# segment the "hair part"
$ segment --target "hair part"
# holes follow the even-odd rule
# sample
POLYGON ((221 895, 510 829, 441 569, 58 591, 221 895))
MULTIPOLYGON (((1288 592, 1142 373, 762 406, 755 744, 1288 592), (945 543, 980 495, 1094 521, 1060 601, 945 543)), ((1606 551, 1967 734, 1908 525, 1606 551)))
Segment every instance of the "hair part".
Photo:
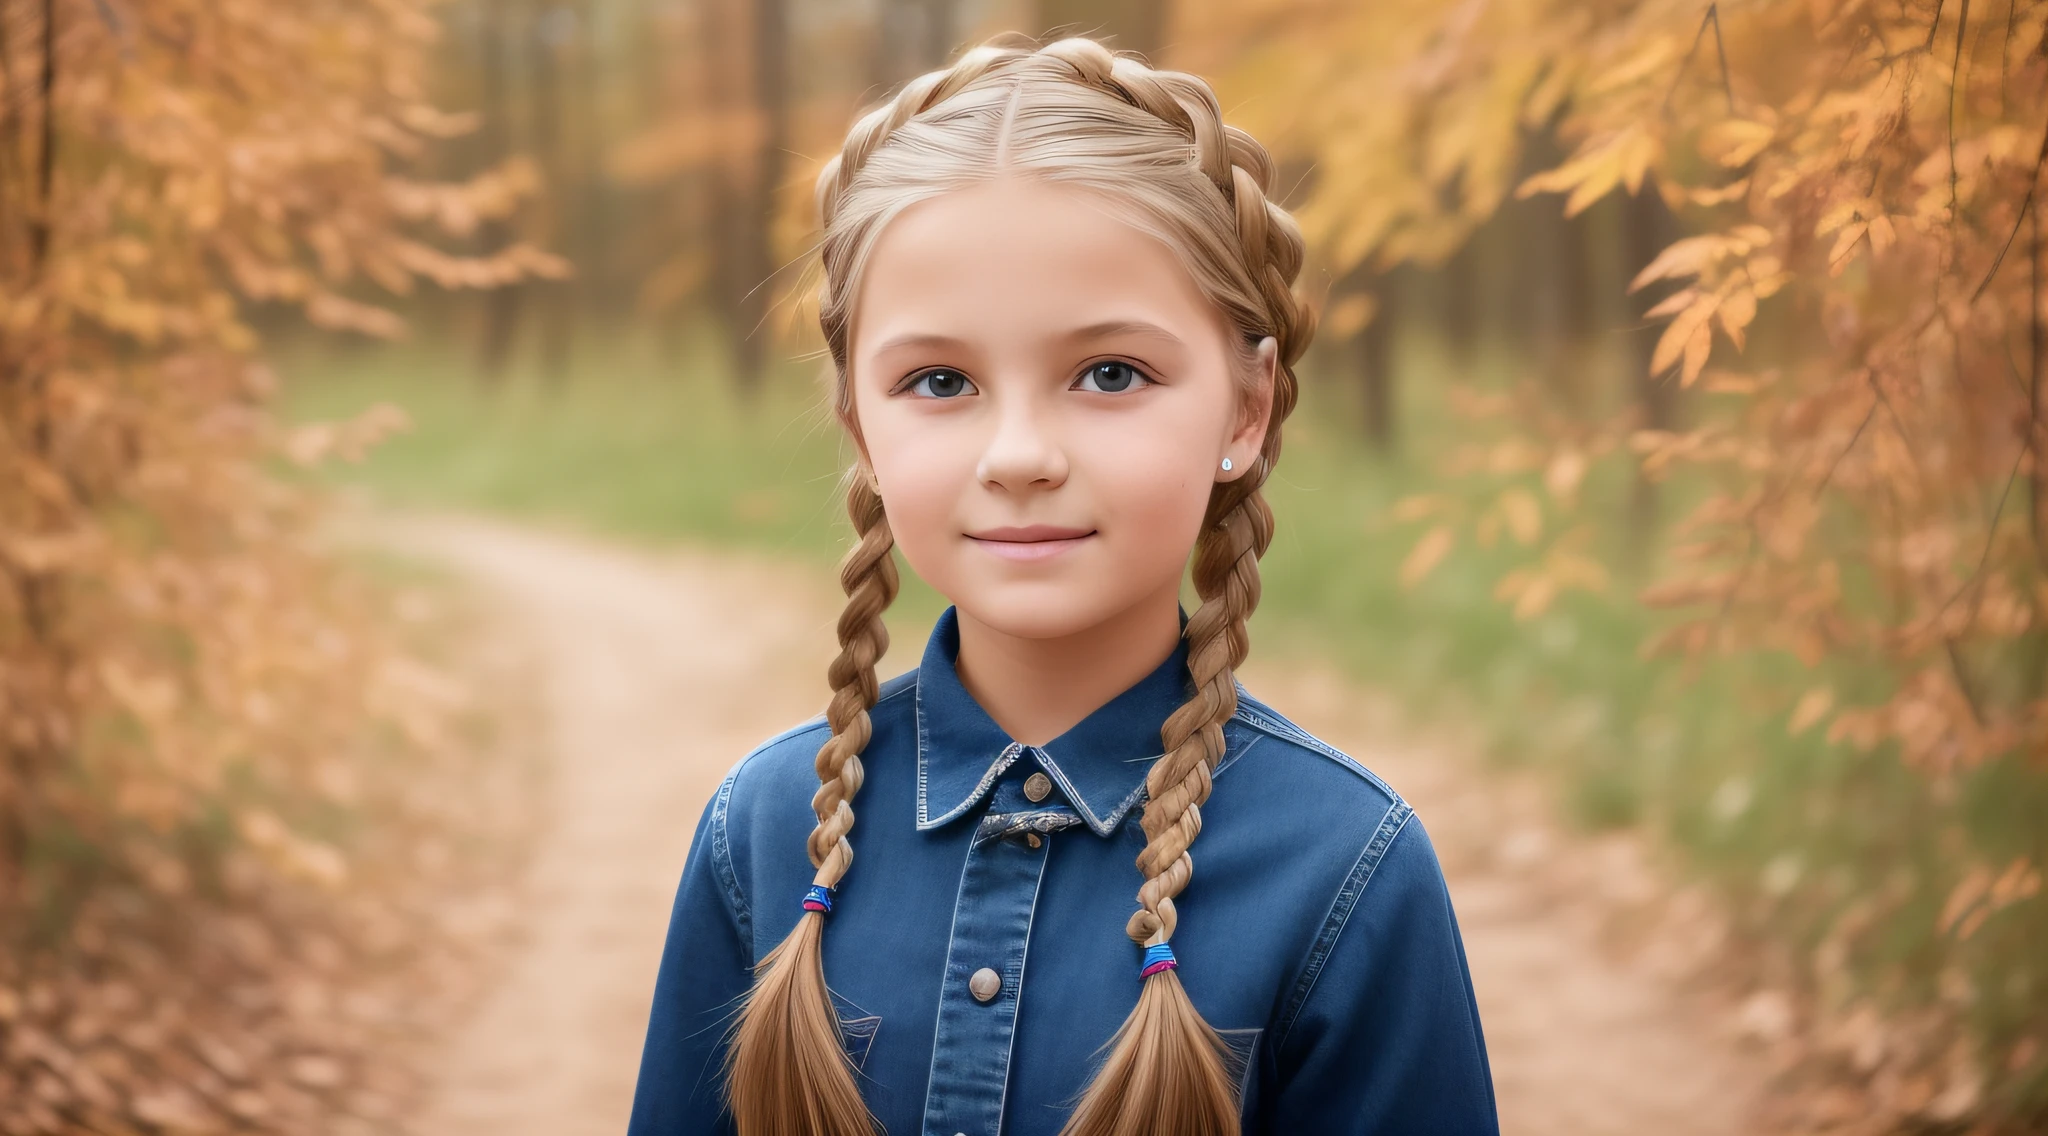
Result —
MULTIPOLYGON (((858 433, 849 379, 853 306, 878 237, 891 220, 918 202, 1002 176, 1032 177, 1098 194, 1122 219, 1166 244, 1236 334, 1241 395, 1257 394, 1256 344, 1272 336, 1279 350, 1262 452, 1241 477, 1215 485, 1193 555, 1193 582, 1201 603, 1185 629, 1194 694, 1162 726, 1163 755, 1147 773, 1138 903, 1125 931, 1140 946, 1166 942, 1174 933, 1214 768, 1224 753, 1223 724, 1237 711, 1235 672, 1249 652, 1247 622, 1260 599, 1259 559, 1270 544, 1274 521, 1260 489, 1278 457, 1281 425, 1298 398, 1293 368, 1313 332, 1314 314, 1293 292, 1304 246, 1293 218, 1267 198, 1274 171, 1267 152, 1245 132, 1224 123, 1213 91, 1196 76, 1153 68, 1083 37, 1045 44, 1009 34, 970 50, 950 66, 920 76, 859 119, 817 180, 817 202, 824 226, 819 320, 835 367, 834 406, 845 426, 858 433)), ((740 1136, 860 1136, 874 1129, 844 1050, 821 966, 822 916, 809 912, 759 966, 728 1051, 727 1091, 740 1136)), ((1144 979, 1133 1011, 1108 1044, 1105 1060, 1063 1130, 1064 1136, 1236 1136, 1240 1131, 1237 1063, 1169 968, 1144 979)), ((851 864, 852 808, 878 686, 873 669, 888 641, 880 617, 897 587, 886 516, 868 470, 850 469, 846 499, 860 539, 841 567, 848 605, 839 622, 841 651, 832 668, 831 736, 820 749, 810 854, 820 884, 836 885, 851 864)))

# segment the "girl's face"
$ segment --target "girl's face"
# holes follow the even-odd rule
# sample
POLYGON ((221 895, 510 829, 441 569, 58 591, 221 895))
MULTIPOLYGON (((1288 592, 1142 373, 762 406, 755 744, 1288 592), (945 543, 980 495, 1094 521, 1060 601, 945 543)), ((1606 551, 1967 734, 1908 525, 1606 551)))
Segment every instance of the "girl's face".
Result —
POLYGON ((1044 640, 1082 632, 1148 601, 1173 604, 1214 483, 1244 475, 1263 443, 1276 357, 1272 339, 1259 345, 1257 394, 1246 408, 1227 324, 1165 245, 1115 218, 1085 191, 1024 179, 1002 179, 919 203, 889 223, 875 245, 855 307, 849 355, 856 437, 876 476, 896 541, 912 569, 971 618, 1005 634, 1044 640))

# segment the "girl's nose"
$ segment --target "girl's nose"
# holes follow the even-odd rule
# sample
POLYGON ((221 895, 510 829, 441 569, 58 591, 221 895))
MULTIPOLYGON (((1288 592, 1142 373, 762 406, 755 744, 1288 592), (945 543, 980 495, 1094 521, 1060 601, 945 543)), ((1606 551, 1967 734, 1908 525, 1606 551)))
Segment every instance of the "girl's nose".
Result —
POLYGON ((1032 488, 1049 489, 1062 485, 1069 472, 1067 457, 1050 417, 1050 408, 1039 405, 1040 400, 1027 397, 999 407, 995 428, 978 463, 977 476, 984 485, 1019 492, 1032 488))

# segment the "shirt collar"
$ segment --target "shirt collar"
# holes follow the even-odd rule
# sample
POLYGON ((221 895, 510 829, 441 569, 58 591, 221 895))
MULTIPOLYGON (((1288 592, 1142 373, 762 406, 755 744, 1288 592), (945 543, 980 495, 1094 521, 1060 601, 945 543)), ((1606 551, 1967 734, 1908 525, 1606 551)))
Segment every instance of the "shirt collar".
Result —
MULTIPOLYGON (((956 610, 949 606, 936 623, 919 666, 915 692, 918 747, 918 830, 932 829, 954 820, 981 802, 1003 772, 1029 751, 1093 831, 1107 837, 1144 796, 1144 780, 1151 763, 1162 755, 1161 728, 1167 717, 1191 695, 1185 638, 1178 640, 1172 653, 1149 674, 1041 748, 1020 746, 995 723, 962 684, 955 667, 960 635, 956 610)), ((1188 616, 1183 609, 1179 615, 1184 630, 1188 616)))

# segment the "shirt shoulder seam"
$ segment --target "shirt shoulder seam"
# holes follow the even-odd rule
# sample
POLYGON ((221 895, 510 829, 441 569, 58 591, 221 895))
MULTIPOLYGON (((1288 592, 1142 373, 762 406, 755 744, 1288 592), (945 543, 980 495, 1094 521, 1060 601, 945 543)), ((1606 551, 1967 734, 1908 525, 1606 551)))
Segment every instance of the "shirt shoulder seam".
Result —
POLYGON ((1390 785, 1359 761, 1307 731, 1249 695, 1240 682, 1238 691, 1239 703, 1233 719, 1269 736, 1295 744, 1335 763, 1364 780, 1386 796, 1391 805, 1405 804, 1404 798, 1390 785))
POLYGON ((1315 986, 1349 918, 1392 844, 1404 830, 1414 813, 1412 806, 1395 797, 1337 892, 1280 1016, 1275 1024, 1273 1045, 1277 1048, 1285 1042, 1315 986))

